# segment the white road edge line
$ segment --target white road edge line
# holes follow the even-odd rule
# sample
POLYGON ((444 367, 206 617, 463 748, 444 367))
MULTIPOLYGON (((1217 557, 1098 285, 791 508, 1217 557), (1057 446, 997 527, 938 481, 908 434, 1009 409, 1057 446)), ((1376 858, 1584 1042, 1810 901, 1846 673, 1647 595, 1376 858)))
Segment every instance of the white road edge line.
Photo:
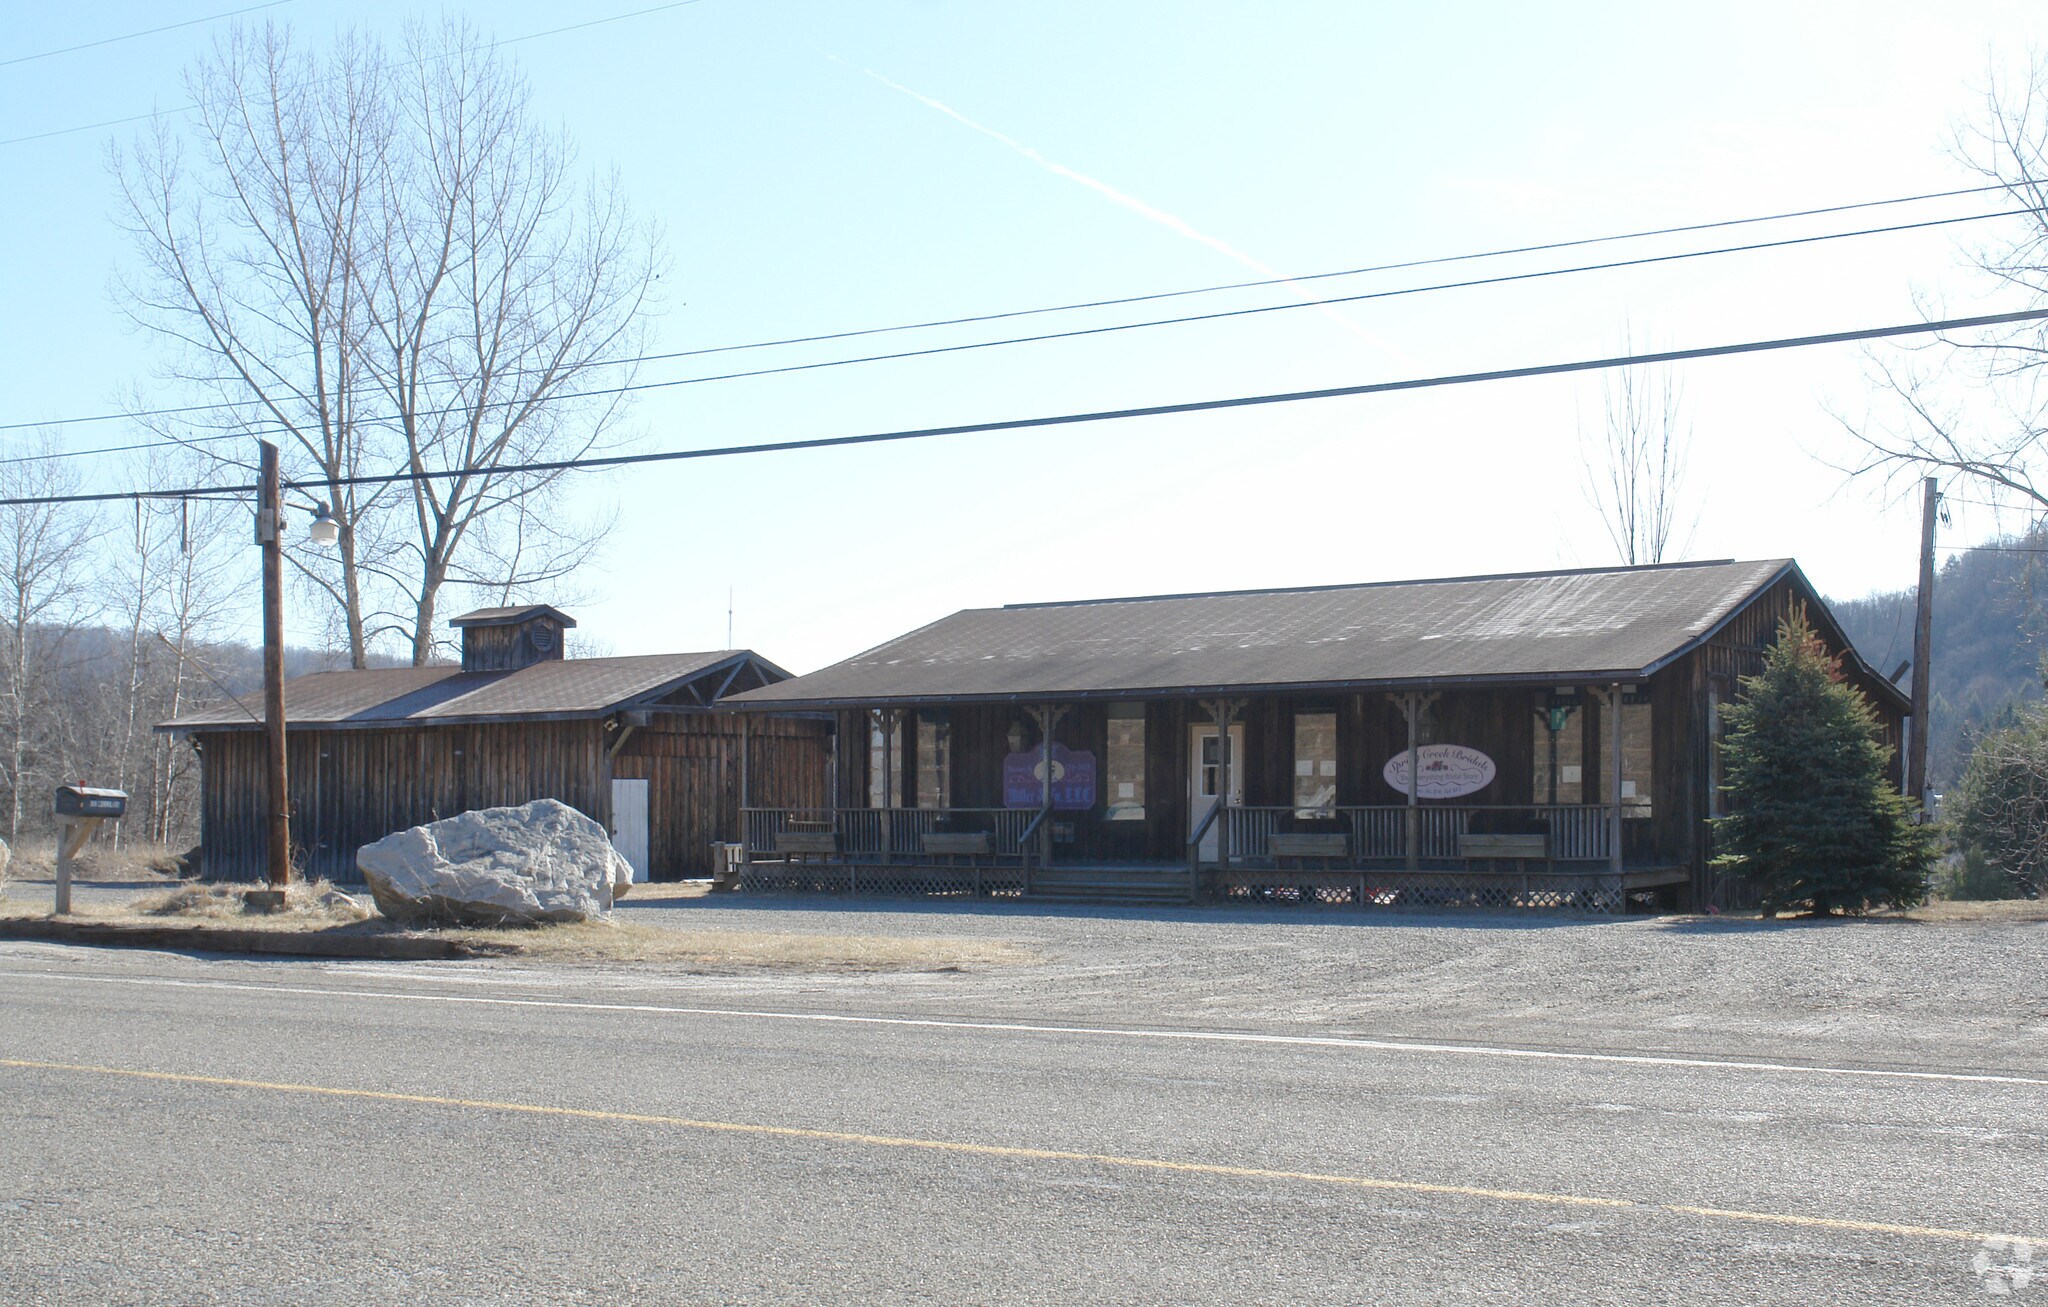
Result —
POLYGON ((1348 1037, 1020 1023, 723 1008, 418 993, 150 977, 97 976, 38 971, 0 970, 0 978, 167 988, 205 989, 416 1002, 890 1027, 1237 1044, 1257 1044, 1543 1061, 1570 1061, 1666 1068, 1725 1070, 1855 1078, 2048 1087, 2048 1078, 1997 1074, 1865 1068, 1664 1055, 1605 1053, 1348 1037))

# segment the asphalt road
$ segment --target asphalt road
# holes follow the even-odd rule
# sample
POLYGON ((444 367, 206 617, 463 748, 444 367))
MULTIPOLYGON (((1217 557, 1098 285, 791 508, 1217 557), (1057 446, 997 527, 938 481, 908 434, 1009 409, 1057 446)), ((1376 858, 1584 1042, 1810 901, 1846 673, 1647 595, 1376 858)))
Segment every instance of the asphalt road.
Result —
POLYGON ((29 945, 0 945, 0 1300, 10 1303, 1124 1303, 1913 1303, 2048 1299, 2048 1246, 2014 1249, 1984 1235, 2048 1235, 2048 1079, 1805 1064, 1788 1049, 1694 1059, 1363 1038, 916 1017, 848 1020, 777 993, 770 1013, 730 982, 635 992, 572 972, 228 961, 29 945))

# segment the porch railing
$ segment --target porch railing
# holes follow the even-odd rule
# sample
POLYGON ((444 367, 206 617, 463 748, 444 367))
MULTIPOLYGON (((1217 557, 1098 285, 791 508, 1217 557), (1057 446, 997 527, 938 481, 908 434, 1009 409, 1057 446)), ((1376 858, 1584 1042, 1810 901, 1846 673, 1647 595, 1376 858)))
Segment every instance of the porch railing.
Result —
MULTIPOLYGON (((784 833, 832 834, 837 857, 854 862, 916 861, 925 858, 923 836, 941 833, 987 833, 991 858, 1029 861, 1044 856, 1047 813, 1032 808, 743 808, 742 841, 746 861, 778 858, 777 836, 784 833)), ((1408 807, 1399 804, 1330 808, 1308 816, 1293 807, 1212 807, 1186 843, 1191 877, 1202 864, 1266 865, 1271 863, 1270 838, 1281 832, 1345 833, 1348 862, 1395 863, 1406 859, 1408 807), (1216 843, 1215 857, 1200 857, 1200 847, 1213 832, 1216 843)), ((1609 859, 1611 809, 1602 805, 1468 805, 1433 803, 1419 806, 1420 846, 1416 854, 1422 862, 1459 861, 1459 836, 1474 833, 1545 833, 1547 858, 1556 861, 1605 861, 1609 859)))
POLYGON ((880 862, 923 858, 923 836, 941 833, 987 833, 992 858, 1028 858, 1036 835, 1027 838, 1040 814, 1036 809, 994 808, 748 808, 741 810, 743 855, 748 862, 778 857, 777 836, 784 833, 832 834, 840 857, 852 860, 880 862))
MULTIPOLYGON (((1419 806, 1420 846, 1416 855, 1423 861, 1459 860, 1459 836, 1486 830, 1501 833, 1545 833, 1548 859, 1563 861, 1601 861, 1609 858, 1611 808, 1603 805, 1463 805, 1433 803, 1419 806)), ((1308 817, 1293 807, 1230 807, 1223 810, 1217 857, 1219 861, 1260 863, 1270 861, 1269 839, 1275 833, 1299 831, 1347 834, 1350 860, 1395 862, 1407 858, 1407 805, 1374 805, 1323 809, 1308 817)))

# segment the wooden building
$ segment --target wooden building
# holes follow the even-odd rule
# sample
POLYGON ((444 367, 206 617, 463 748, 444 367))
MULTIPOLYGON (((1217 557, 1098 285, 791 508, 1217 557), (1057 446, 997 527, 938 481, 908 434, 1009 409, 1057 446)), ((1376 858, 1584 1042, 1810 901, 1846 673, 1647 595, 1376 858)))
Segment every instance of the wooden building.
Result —
POLYGON ((1371 903, 1566 904, 1617 911, 1633 898, 1726 903, 1734 892, 1710 872, 1711 817, 1720 813, 1719 710, 1757 670, 1782 618, 1800 604, 1877 710, 1897 756, 1908 699, 1857 655, 1793 561, 1695 563, 1316 588, 1023 605, 958 613, 832 667, 735 696, 732 706, 748 712, 826 711, 838 716, 837 791, 829 808, 753 804, 745 816, 746 886, 1176 898, 1210 895, 1371 903))
MULTIPOLYGON (((774 715, 742 719, 713 707, 726 695, 786 680, 787 672, 748 650, 575 659, 563 655, 564 634, 574 621, 551 606, 481 609, 453 620, 463 639, 461 664, 315 673, 286 683, 287 763, 295 862, 305 874, 356 882, 355 851, 393 831, 474 809, 555 797, 604 824, 641 880, 709 874, 712 842, 732 839, 743 791, 783 805, 826 803, 832 731, 829 721, 774 715)), ((190 738, 201 759, 201 857, 204 875, 217 879, 255 879, 263 875, 266 846, 262 724, 235 704, 179 717, 156 728, 190 738)))

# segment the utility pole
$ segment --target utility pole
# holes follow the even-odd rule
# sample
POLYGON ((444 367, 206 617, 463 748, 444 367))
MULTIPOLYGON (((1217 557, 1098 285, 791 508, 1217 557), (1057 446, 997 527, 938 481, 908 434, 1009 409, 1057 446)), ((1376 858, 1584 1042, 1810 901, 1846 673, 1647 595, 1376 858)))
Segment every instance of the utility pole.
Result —
POLYGON ((282 892, 290 881, 289 803, 287 781, 285 705, 283 691, 283 643, 281 534, 283 517, 277 446, 261 440, 257 537, 262 556, 263 657, 265 688, 265 721, 268 822, 267 880, 273 892, 282 892))
POLYGON ((1926 800, 1930 701, 1931 645, 1934 579, 1934 538, 1939 495, 1936 477, 1928 476, 1923 481, 1923 514, 1917 592, 1911 691, 1911 721, 1907 765, 1907 791, 1914 804, 1924 812, 1926 800))

